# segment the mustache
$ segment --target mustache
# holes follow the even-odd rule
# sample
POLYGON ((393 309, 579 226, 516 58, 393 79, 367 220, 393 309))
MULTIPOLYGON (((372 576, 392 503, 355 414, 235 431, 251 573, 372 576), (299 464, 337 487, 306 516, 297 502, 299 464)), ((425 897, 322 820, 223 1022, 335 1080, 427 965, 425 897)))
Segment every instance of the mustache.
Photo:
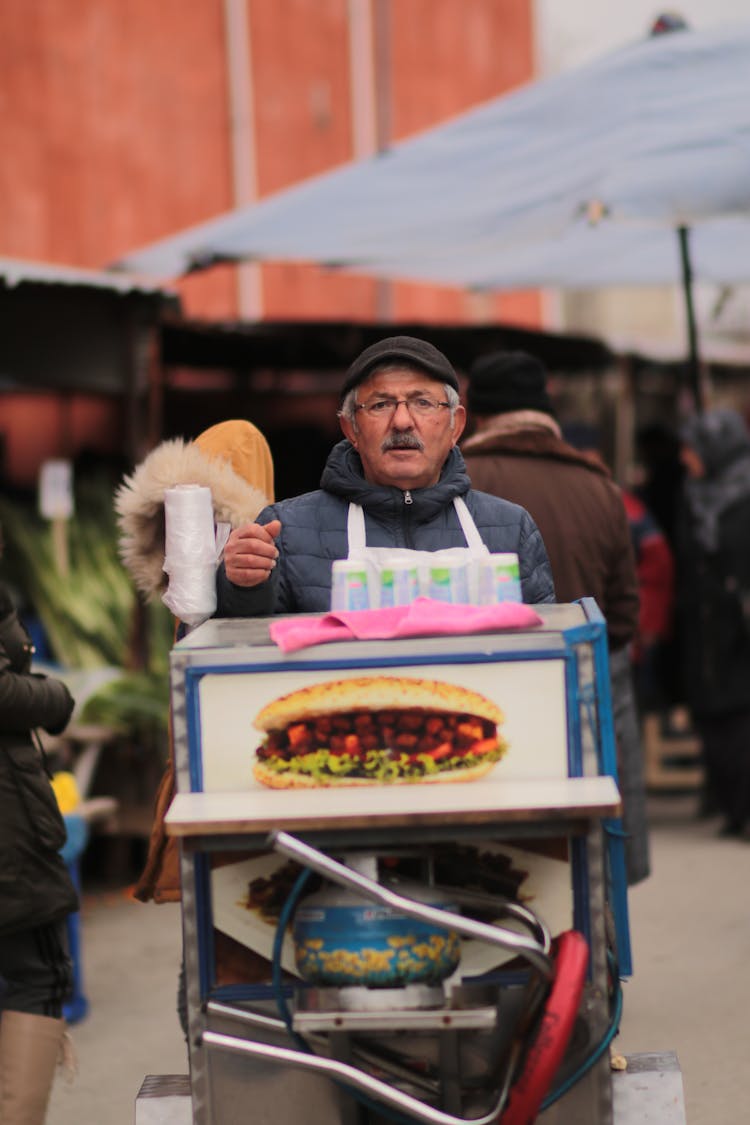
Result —
POLYGON ((396 432, 391 434, 385 438, 381 446, 381 452, 384 453, 392 449, 414 449, 422 452, 424 448, 423 442, 416 434, 408 433, 400 433, 396 432))

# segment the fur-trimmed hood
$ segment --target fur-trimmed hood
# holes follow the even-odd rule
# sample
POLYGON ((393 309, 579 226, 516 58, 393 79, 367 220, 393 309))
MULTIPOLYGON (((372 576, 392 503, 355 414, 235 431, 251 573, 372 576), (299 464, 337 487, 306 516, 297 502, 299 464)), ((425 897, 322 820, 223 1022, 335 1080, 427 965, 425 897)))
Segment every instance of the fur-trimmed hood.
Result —
POLYGON ((167 489, 183 484, 197 484, 211 489, 215 522, 229 523, 233 529, 254 521, 261 510, 273 501, 273 469, 270 451, 263 434, 248 421, 235 420, 214 425, 193 441, 171 439, 160 444, 125 478, 114 495, 120 533, 119 554, 136 585, 148 598, 155 598, 167 589, 168 577, 163 570, 165 547, 164 493, 167 489))

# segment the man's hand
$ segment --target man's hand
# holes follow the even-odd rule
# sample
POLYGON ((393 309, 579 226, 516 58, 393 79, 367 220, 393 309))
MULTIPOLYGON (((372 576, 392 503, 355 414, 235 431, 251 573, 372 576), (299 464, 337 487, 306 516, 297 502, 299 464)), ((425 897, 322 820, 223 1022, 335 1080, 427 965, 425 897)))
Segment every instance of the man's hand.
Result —
POLYGON ((254 587, 267 580, 271 571, 275 567, 278 554, 274 541, 281 531, 281 521, 274 520, 265 525, 260 525, 256 523, 243 525, 232 532, 227 541, 224 551, 225 572, 229 581, 236 585, 246 587, 254 587))

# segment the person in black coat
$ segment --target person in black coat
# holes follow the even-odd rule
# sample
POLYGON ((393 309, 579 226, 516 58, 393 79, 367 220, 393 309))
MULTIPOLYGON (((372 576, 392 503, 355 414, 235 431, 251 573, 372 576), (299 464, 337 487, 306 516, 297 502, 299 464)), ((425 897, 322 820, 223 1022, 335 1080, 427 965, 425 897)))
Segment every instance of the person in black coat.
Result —
POLYGON ((60 852, 67 835, 46 768, 42 750, 33 740, 35 727, 59 734, 67 723, 75 703, 62 681, 30 671, 33 647, 7 590, 0 584, 0 1119, 4 1125, 43 1125, 65 1026, 61 1008, 72 987, 72 965, 66 946, 66 917, 79 907, 76 891, 60 852))
POLYGON ((703 745, 707 788, 725 819, 724 834, 740 835, 750 821, 750 436, 742 416, 730 409, 712 409, 691 419, 682 430, 682 459, 688 475, 684 491, 684 508, 678 528, 678 607, 683 645, 683 669, 686 698, 703 745))

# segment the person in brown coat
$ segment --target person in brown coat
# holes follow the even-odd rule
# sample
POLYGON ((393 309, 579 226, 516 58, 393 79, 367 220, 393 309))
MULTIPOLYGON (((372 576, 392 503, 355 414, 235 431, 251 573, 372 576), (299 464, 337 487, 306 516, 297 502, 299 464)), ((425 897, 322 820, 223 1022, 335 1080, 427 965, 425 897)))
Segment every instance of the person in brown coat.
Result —
POLYGON ((637 575, 628 520, 622 496, 607 467, 596 455, 579 451, 563 439, 546 386, 546 371, 539 360, 524 352, 496 352, 477 358, 469 373, 467 408, 476 428, 472 436, 462 442, 461 450, 474 488, 500 496, 527 509, 541 531, 551 565, 557 600, 564 603, 592 596, 606 619, 625 827, 628 881, 633 884, 648 876, 649 868, 642 758, 630 679, 629 647, 637 628, 639 603, 637 575))

